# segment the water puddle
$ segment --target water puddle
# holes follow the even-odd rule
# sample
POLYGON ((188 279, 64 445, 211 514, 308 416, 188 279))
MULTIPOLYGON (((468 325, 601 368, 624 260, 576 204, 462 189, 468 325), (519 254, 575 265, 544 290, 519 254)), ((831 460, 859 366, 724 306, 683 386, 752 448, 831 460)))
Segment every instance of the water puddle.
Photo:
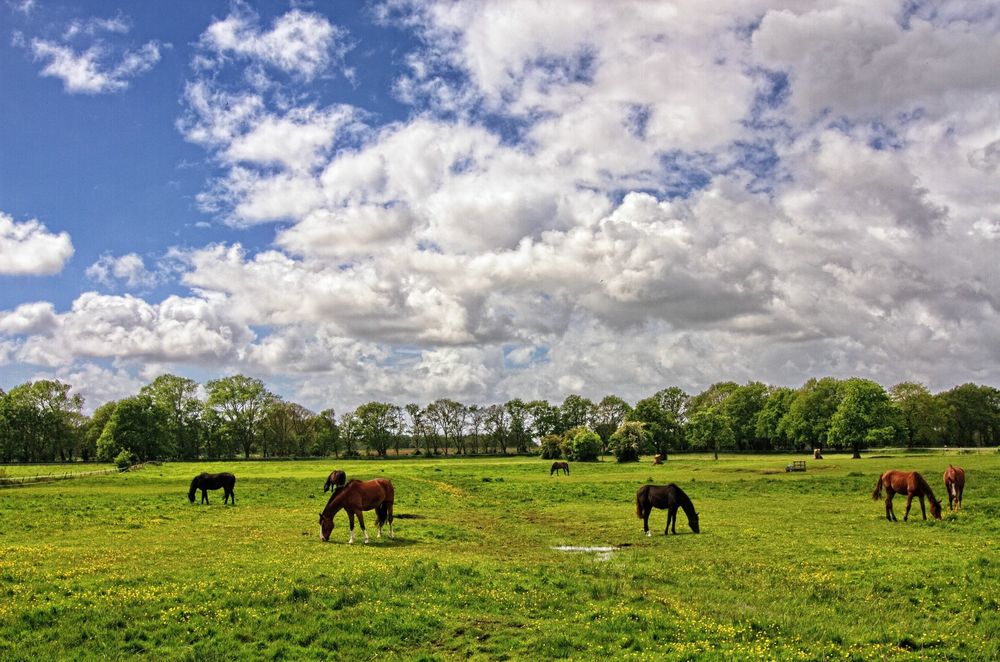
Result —
POLYGON ((614 552, 630 546, 630 543, 616 546, 576 546, 566 545, 551 547, 557 551, 575 553, 592 553, 596 555, 596 560, 603 561, 609 560, 614 552))

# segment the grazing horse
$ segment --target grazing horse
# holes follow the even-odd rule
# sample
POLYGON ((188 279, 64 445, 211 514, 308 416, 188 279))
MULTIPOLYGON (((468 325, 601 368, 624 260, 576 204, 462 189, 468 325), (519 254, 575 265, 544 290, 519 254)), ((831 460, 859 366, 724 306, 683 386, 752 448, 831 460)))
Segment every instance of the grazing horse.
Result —
POLYGON ((332 486, 335 491, 346 484, 346 473, 341 470, 335 470, 330 473, 324 486, 324 492, 328 492, 332 486))
POLYGON ((645 535, 650 536, 648 521, 652 508, 668 509, 667 525, 665 535, 671 532, 675 533, 677 508, 682 508, 686 514, 690 528, 695 533, 700 533, 699 517, 689 497, 675 483, 664 486, 645 485, 639 489, 636 496, 637 516, 643 520, 645 535))
POLYGON ((958 467, 953 467, 950 463, 948 468, 944 473, 944 481, 949 500, 949 509, 961 509, 963 492, 965 483, 965 474, 964 470, 958 467))
POLYGON ((552 464, 550 471, 550 476, 554 474, 558 474, 561 469, 566 475, 569 475, 569 466, 568 462, 562 461, 557 461, 552 464))
POLYGON ((655 454, 653 460, 653 465, 662 465, 664 458, 664 456, 660 454, 655 454))
POLYGON ((191 483, 188 496, 191 503, 194 503, 196 490, 200 489, 202 493, 201 503, 208 504, 207 490, 214 490, 223 488, 225 492, 224 503, 228 503, 230 498, 232 498, 232 504, 235 505, 234 485, 236 480, 235 476, 231 473, 226 472, 213 474, 204 472, 195 476, 191 483))
POLYGON ((883 486, 886 491, 885 505, 887 521, 898 521, 893 511, 892 504, 893 496, 897 493, 907 493, 907 502, 903 521, 907 521, 914 495, 919 498, 923 519, 927 519, 925 510, 924 497, 928 497, 932 516, 937 519, 941 519, 941 504, 935 497, 927 481, 917 472, 906 472, 890 470, 881 475, 872 494, 872 500, 879 500, 883 486))
POLYGON ((388 522, 390 538, 395 536, 392 527, 393 517, 394 489, 389 479, 377 478, 370 481, 350 480, 341 488, 335 489, 319 518, 322 541, 327 542, 334 527, 334 517, 339 510, 343 509, 348 512, 350 524, 350 543, 354 543, 354 521, 356 515, 364 535, 364 542, 368 544, 369 540, 364 521, 363 511, 375 509, 377 515, 378 537, 381 537, 382 527, 388 522))

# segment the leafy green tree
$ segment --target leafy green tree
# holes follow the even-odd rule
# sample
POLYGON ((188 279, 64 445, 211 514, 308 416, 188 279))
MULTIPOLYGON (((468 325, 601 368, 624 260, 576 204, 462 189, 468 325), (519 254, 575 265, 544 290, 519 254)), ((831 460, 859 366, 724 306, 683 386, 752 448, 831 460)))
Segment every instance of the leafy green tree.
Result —
POLYGON ((590 418, 594 405, 592 401, 579 395, 573 394, 566 397, 559 410, 559 414, 561 431, 567 430, 575 427, 586 426, 590 424, 590 418))
POLYGON ((379 402, 369 402, 358 407, 354 413, 353 431, 362 445, 381 456, 385 456, 391 445, 393 437, 401 433, 403 428, 402 411, 397 405, 379 402))
POLYGON ((716 460, 721 449, 734 449, 736 442, 731 419, 718 408, 709 408, 696 410, 691 416, 687 428, 687 436, 690 447, 696 450, 712 450, 716 460))
POLYGON ((948 422, 948 411, 943 401, 935 396, 922 384, 911 382, 903 382, 890 387, 889 396, 900 412, 902 431, 908 448, 923 445, 935 445, 946 442, 944 435, 948 422))
POLYGON ((608 450, 611 437, 619 428, 625 420, 625 418, 632 410, 631 406, 624 400, 618 396, 608 395, 593 407, 591 420, 593 429, 602 438, 602 453, 608 450))
POLYGON ((559 435, 564 431, 561 420, 559 408, 552 405, 547 400, 535 400, 525 404, 531 419, 531 429, 534 437, 540 439, 550 435, 559 435))
POLYGON ((340 432, 334 409, 328 407, 312 418, 312 445, 309 453, 318 456, 327 456, 332 455, 337 458, 340 447, 340 432))
POLYGON ((671 416, 678 424, 683 426, 687 420, 687 413, 689 404, 691 397, 679 387, 673 386, 661 390, 654 394, 654 398, 659 402, 661 408, 671 416))
POLYGON ((489 441, 495 454, 505 453, 509 442, 511 417, 506 406, 498 404, 494 404, 487 407, 485 421, 485 425, 489 441))
POLYGON ((474 404, 468 406, 469 436, 470 453, 477 454, 480 450, 480 445, 482 433, 484 429, 486 416, 486 408, 474 404))
POLYGON ((840 387, 841 399, 836 411, 832 417, 828 435, 829 442, 838 447, 853 449, 853 458, 860 458, 861 447, 883 444, 897 436, 899 413, 882 386, 872 380, 857 378, 851 378, 843 382, 840 387))
POLYGON ((768 448, 773 449, 784 448, 789 441, 781 428, 781 421, 788 412, 791 402, 795 396, 795 390, 785 387, 774 387, 769 390, 766 400, 757 417, 755 427, 755 434, 757 438, 766 442, 768 448))
POLYGON ((768 387, 760 382, 750 382, 732 390, 722 405, 722 410, 731 420, 737 450, 766 450, 768 446, 764 437, 758 436, 756 431, 758 418, 768 399, 768 387))
POLYGON ((84 434, 84 442, 81 454, 84 460, 86 460, 96 457, 97 449, 97 443, 116 408, 118 403, 117 401, 110 401, 99 406, 94 412, 87 423, 84 434))
POLYGON ((261 432, 261 426, 269 406, 277 397, 268 391, 261 380, 241 375, 236 375, 210 381, 205 385, 208 392, 207 406, 213 409, 221 419, 225 433, 242 449, 245 457, 249 458, 252 452, 258 448, 261 432))
POLYGON ((654 396, 639 401, 633 410, 626 415, 625 421, 642 422, 649 435, 648 443, 651 447, 640 449, 642 453, 648 452, 660 454, 665 458, 672 449, 683 449, 685 436, 681 427, 672 414, 663 408, 660 400, 654 396))
POLYGON ((723 406, 730 396, 740 388, 737 383, 730 381, 714 383, 700 394, 690 397, 687 404, 686 413, 689 418, 699 411, 713 409, 717 409, 723 406))
POLYGON ((508 430, 509 440, 518 453, 526 453, 531 442, 531 437, 528 426, 528 419, 529 413, 527 407, 523 401, 519 399, 514 399, 507 402, 504 406, 509 416, 509 425, 508 430))
POLYGON ((779 431, 794 444, 802 448, 825 447, 832 417, 839 406, 841 397, 840 382, 833 378, 827 377, 819 380, 811 379, 798 389, 779 425, 779 431))
POLYGON ((81 395, 70 395, 71 386, 56 380, 39 380, 13 387, 7 395, 10 400, 6 415, 13 428, 12 433, 17 459, 23 461, 51 461, 57 459, 66 461, 74 459, 76 447, 82 442, 80 428, 83 399, 81 395))
POLYGON ((639 460, 641 449, 648 445, 650 434, 646 431, 644 423, 632 421, 623 423, 612 435, 610 439, 610 448, 614 453, 618 462, 630 462, 639 460))
POLYGON ((171 456, 173 451, 172 442, 168 428, 169 424, 166 412, 155 404, 149 395, 137 395, 119 401, 97 442, 97 456, 100 461, 112 462, 124 450, 128 450, 137 457, 139 461, 143 461, 171 456))
POLYGON ((996 388, 967 383, 940 394, 940 398, 948 409, 948 437, 961 446, 972 446, 995 445, 999 442, 998 433, 1000 426, 1000 392, 996 388))
POLYGON ((205 407, 198 397, 199 386, 195 381, 170 374, 165 374, 158 377, 141 389, 139 394, 151 397, 156 406, 164 411, 167 422, 167 433, 171 437, 170 446, 175 449, 176 457, 188 460, 199 458, 202 435, 201 424, 201 415, 205 407))
POLYGON ((305 455, 310 444, 311 422, 314 414, 301 405, 276 398, 267 406, 263 423, 263 432, 260 437, 262 454, 265 458, 270 455, 277 456, 305 455))

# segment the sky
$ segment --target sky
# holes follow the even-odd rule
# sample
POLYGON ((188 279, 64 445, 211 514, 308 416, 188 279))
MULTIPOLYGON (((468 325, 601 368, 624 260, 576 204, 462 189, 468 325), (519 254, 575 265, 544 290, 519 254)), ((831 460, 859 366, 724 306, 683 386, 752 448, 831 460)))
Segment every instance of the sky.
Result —
POLYGON ((672 385, 694 394, 724 379, 798 387, 811 377, 869 377, 887 386, 910 379, 938 391, 967 382, 1000 385, 1000 6, 994 2, 685 0, 667 1, 410 0, 247 3, 209 0, 143 2, 0 0, 0 389, 37 379, 61 379, 85 397, 87 409, 129 395, 165 372, 205 381, 239 373, 262 379, 273 392, 311 408, 344 411, 370 400, 423 404, 446 396, 469 404, 616 394, 632 402, 672 385))

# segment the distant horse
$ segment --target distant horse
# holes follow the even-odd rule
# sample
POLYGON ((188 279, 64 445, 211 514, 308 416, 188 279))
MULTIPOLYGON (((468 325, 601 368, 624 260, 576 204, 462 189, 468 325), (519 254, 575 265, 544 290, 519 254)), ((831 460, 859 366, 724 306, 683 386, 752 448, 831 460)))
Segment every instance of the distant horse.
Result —
POLYGON ((349 480, 343 487, 334 490, 326 506, 320 515, 319 522, 321 526, 321 540, 327 542, 334 527, 334 517, 342 508, 348 512, 350 523, 350 543, 354 543, 354 521, 356 515, 364 535, 364 542, 368 544, 369 540, 362 512, 374 509, 377 515, 378 537, 381 537, 382 527, 388 522, 390 538, 395 536, 392 527, 393 517, 394 489, 389 479, 377 478, 369 481, 349 480))
POLYGON ((664 456, 660 454, 655 454, 653 460, 653 465, 662 465, 664 458, 664 456))
POLYGON ((214 490, 223 488, 225 492, 224 503, 228 503, 230 498, 232 498, 232 504, 235 505, 234 485, 236 480, 235 476, 231 473, 226 472, 213 474, 204 472, 195 476, 191 483, 188 496, 191 503, 195 502, 195 493, 199 488, 202 492, 201 502, 206 504, 208 503, 207 490, 214 490))
POLYGON ((330 473, 324 486, 324 492, 329 491, 333 486, 334 492, 340 487, 344 486, 346 482, 346 473, 341 470, 335 470, 330 473))
POLYGON ((953 467, 950 463, 948 468, 944 473, 944 481, 949 500, 949 509, 961 509, 963 492, 965 483, 965 474, 964 470, 958 467, 953 467))
POLYGON ((639 489, 636 496, 637 516, 643 520, 645 535, 650 536, 648 521, 652 508, 668 509, 667 525, 665 535, 671 532, 675 533, 677 508, 682 508, 686 514, 690 528, 695 533, 700 533, 699 517, 689 497, 675 483, 664 486, 645 485, 639 489))
POLYGON ((886 493, 885 505, 887 521, 898 521, 893 511, 892 504, 893 496, 897 493, 907 493, 907 502, 903 521, 907 521, 913 497, 918 497, 920 503, 923 519, 927 519, 925 510, 924 497, 928 497, 932 516, 937 519, 941 519, 941 504, 935 497, 927 481, 917 472, 906 472, 890 470, 881 475, 872 494, 872 500, 878 500, 881 496, 881 492, 884 486, 886 493))
POLYGON ((569 475, 569 466, 568 462, 562 461, 557 461, 552 464, 550 471, 550 475, 557 474, 561 470, 567 475, 569 475))

